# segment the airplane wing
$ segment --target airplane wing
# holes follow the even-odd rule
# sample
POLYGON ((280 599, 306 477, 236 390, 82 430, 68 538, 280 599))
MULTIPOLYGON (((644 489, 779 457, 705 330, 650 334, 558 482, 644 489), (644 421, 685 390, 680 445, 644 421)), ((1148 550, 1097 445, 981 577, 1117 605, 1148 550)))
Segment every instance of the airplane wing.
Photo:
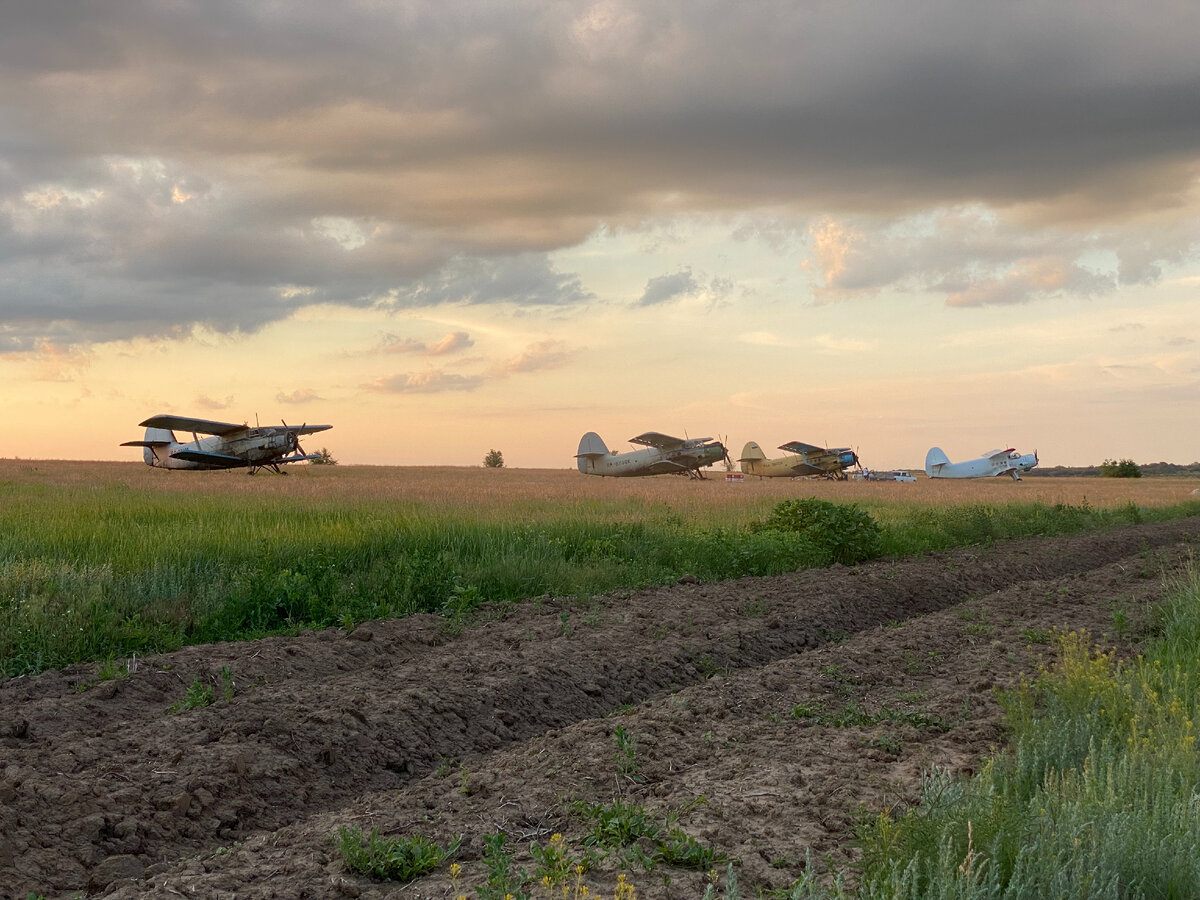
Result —
POLYGON ((182 450, 171 454, 172 458, 210 465, 215 467, 228 468, 244 467, 248 464, 246 459, 231 455, 191 450, 182 450))
POLYGON ((629 443, 652 447, 665 451, 673 450, 682 448, 686 443, 683 439, 655 432, 647 432, 630 439, 629 443))
POLYGON ((298 436, 310 434, 330 429, 332 425, 315 425, 311 426, 305 425, 300 426, 281 426, 281 430, 285 430, 298 436))
POLYGON ((1008 454, 1012 452, 1014 448, 1009 448, 1007 449, 997 449, 986 452, 983 456, 988 459, 994 461, 998 459, 1005 460, 1009 459, 1008 454))
POLYGON ((247 425, 229 423, 170 415, 158 415, 139 423, 143 427, 150 427, 223 436, 227 436, 246 429, 247 425))
POLYGON ((804 463, 800 463, 792 466, 792 470, 799 476, 821 475, 826 475, 830 474, 828 470, 815 466, 804 463))
POLYGON ((798 441, 794 441, 780 446, 779 449, 789 452, 798 453, 826 452, 825 448, 798 441))

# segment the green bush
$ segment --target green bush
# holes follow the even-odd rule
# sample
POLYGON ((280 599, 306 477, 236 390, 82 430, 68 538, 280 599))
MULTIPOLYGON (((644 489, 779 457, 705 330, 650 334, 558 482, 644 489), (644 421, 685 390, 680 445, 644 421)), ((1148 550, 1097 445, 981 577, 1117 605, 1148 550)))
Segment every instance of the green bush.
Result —
POLYGON ((1131 459, 1116 460, 1112 459, 1105 459, 1100 468, 1101 477, 1136 478, 1142 477, 1142 472, 1139 466, 1131 459))
POLYGON ((779 503, 765 519, 750 525, 751 532, 783 532, 799 536, 806 542, 827 552, 830 561, 848 565, 880 556, 883 550, 882 533, 880 527, 870 514, 855 505, 840 505, 814 498, 787 500, 779 503))

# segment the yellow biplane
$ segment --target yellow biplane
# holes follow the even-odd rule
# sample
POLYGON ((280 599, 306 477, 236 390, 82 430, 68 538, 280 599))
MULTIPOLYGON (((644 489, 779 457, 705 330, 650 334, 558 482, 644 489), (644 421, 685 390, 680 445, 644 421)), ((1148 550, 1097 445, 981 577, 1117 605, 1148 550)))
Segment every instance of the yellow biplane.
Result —
POLYGON ((796 440, 778 447, 790 454, 781 458, 768 459, 756 441, 745 444, 739 461, 742 473, 762 477, 802 477, 817 476, 840 480, 846 480, 845 470, 859 464, 858 455, 850 448, 823 448, 796 440))

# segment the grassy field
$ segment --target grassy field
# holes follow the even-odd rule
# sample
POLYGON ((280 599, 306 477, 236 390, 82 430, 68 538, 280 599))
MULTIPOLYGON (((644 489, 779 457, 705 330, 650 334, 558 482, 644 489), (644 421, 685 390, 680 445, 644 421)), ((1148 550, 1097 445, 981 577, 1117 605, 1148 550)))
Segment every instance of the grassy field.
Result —
POLYGON ((824 565, 839 555, 824 531, 799 535, 751 528, 785 499, 812 498, 865 509, 882 530, 876 552, 894 556, 1009 537, 1070 533, 1117 523, 1200 513, 1200 479, 997 479, 909 484, 774 480, 726 483, 720 472, 701 482, 682 478, 600 479, 565 470, 404 467, 295 467, 287 477, 239 472, 164 472, 133 463, 0 460, 0 675, 15 675, 78 662, 173 649, 187 643, 245 639, 269 633, 427 611, 456 617, 485 601, 512 601, 544 595, 585 595, 616 588, 668 583, 687 573, 709 580, 824 565))

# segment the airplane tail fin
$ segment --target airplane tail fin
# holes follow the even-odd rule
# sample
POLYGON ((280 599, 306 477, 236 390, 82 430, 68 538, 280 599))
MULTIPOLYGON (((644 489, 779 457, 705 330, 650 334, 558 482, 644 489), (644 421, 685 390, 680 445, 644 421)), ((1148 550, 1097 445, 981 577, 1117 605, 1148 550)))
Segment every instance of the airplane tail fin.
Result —
POLYGON ((932 447, 927 454, 925 464, 925 470, 928 477, 933 478, 938 477, 943 466, 948 465, 950 461, 944 452, 939 447, 932 447))
POLYGON ((744 462, 762 460, 767 457, 759 445, 755 441, 750 441, 745 444, 738 462, 744 462))
POLYGON ((154 466, 159 464, 157 448, 166 447, 176 443, 174 433, 168 429, 147 426, 144 439, 140 441, 131 441, 122 443, 121 446, 139 446, 143 448, 143 459, 147 465, 154 466))
POLYGON ((578 470, 585 474, 592 470, 596 458, 607 456, 610 451, 596 432, 588 432, 581 438, 576 456, 578 470))

